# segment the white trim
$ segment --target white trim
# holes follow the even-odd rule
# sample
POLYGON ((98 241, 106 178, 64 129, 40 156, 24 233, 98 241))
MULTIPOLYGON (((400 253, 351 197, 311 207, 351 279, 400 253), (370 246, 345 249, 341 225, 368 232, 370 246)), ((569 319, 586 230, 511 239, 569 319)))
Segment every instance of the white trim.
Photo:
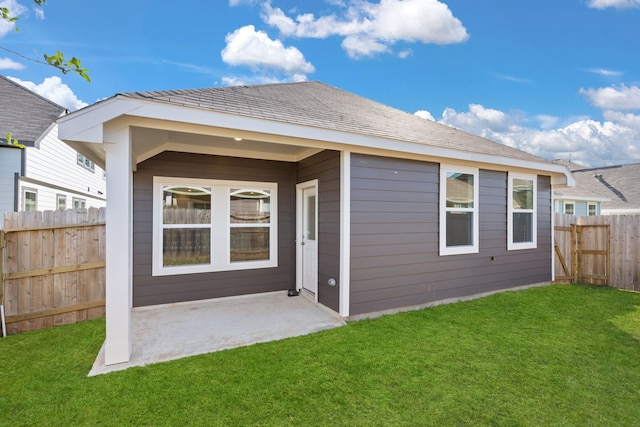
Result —
POLYGON ((439 207, 439 255, 454 255, 475 253, 479 253, 479 169, 472 167, 448 164, 440 164, 439 207), (473 203, 473 208, 446 208, 446 195, 447 172, 469 174, 474 176, 473 190, 474 194, 473 203), (447 231, 446 215, 448 211, 465 212, 473 213, 472 226, 472 245, 460 246, 447 246, 446 237, 447 231))
MULTIPOLYGON (((314 179, 308 181, 296 184, 296 234, 295 238, 296 252, 296 290, 301 291, 303 287, 303 265, 302 244, 303 226, 303 210, 304 203, 303 190, 316 187, 316 241, 319 242, 318 214, 319 204, 319 179, 314 179)), ((315 301, 318 302, 319 285, 315 297, 315 301)))
POLYGON ((340 240, 340 266, 339 289, 339 314, 345 318, 349 316, 350 308, 350 272, 351 224, 351 208, 350 204, 351 196, 351 152, 342 150, 340 158, 340 240))
MULTIPOLYGON (((519 168, 552 173, 552 185, 575 186, 575 180, 566 167, 555 164, 502 157, 429 145, 428 135, 423 143, 412 142, 346 132, 261 119, 185 106, 180 106, 154 101, 134 99, 122 95, 118 95, 58 119, 60 139, 64 140, 76 149, 83 143, 103 143, 100 125, 126 115, 128 125, 134 125, 139 118, 163 121, 165 128, 190 128, 191 132, 259 140, 302 146, 359 152, 363 150, 376 149, 401 153, 445 159, 449 159, 455 162, 483 163, 511 168, 519 168), (318 146, 319 141, 323 147, 318 146)), ((100 156, 100 152, 94 151, 93 155, 100 156)), ((95 158, 96 164, 100 165, 100 159, 95 158)))
POLYGON ((588 202, 586 203, 587 207, 587 216, 597 216, 599 215, 598 202, 588 202), (595 208, 595 213, 594 215, 590 215, 589 210, 590 206, 594 206, 595 208))
POLYGON ((106 323, 105 364, 110 365, 129 361, 132 349, 131 340, 132 275, 132 226, 133 222, 132 205, 133 196, 132 185, 133 179, 131 167, 132 147, 129 127, 113 132, 112 136, 115 143, 105 144, 106 156, 110 172, 107 177, 107 193, 118 196, 109 198, 109 207, 106 211, 105 218, 108 225, 106 232, 106 296, 105 300, 106 308, 106 323))
POLYGON ((278 205, 277 182, 257 182, 217 180, 193 178, 153 176, 153 201, 152 276, 159 276, 241 270, 278 267, 278 228, 277 203, 278 205), (189 225, 189 228, 209 228, 211 232, 210 263, 206 264, 164 267, 163 262, 163 228, 175 228, 171 225, 165 226, 162 222, 163 215, 162 208, 163 187, 172 185, 181 186, 194 186, 211 188, 211 224, 199 224, 189 225), (231 189, 237 187, 258 190, 269 190, 271 195, 270 209, 271 215, 269 224, 253 224, 249 226, 269 228, 270 240, 270 260, 256 261, 232 262, 230 258, 230 229, 244 226, 230 224, 230 205, 229 198, 231 189))
POLYGON ((565 214, 572 215, 576 215, 576 205, 575 201, 571 200, 562 200, 562 213, 565 214), (568 214, 566 211, 566 205, 572 205, 573 207, 573 212, 568 214))
POLYGON ((535 175, 509 172, 508 177, 508 189, 507 193, 508 197, 507 202, 507 249, 512 250, 533 249, 537 248, 537 176, 535 175), (513 180, 516 179, 527 180, 532 182, 533 194, 533 209, 514 209, 513 202, 513 180), (532 241, 528 242, 513 242, 513 217, 514 213, 527 213, 532 215, 532 241))
POLYGON ((28 212, 37 211, 38 211, 38 193, 37 189, 29 187, 22 187, 22 197, 21 210, 26 212, 27 193, 31 193, 35 195, 34 204, 34 209, 28 212))

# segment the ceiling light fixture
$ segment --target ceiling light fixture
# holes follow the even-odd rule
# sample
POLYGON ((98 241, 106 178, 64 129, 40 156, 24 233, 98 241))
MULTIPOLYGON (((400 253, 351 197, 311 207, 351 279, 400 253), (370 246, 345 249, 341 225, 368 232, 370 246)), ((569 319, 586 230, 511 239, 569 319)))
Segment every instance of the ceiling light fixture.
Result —
POLYGON ((234 140, 240 142, 238 141, 242 141, 242 138, 238 137, 235 137, 233 138, 234 140))

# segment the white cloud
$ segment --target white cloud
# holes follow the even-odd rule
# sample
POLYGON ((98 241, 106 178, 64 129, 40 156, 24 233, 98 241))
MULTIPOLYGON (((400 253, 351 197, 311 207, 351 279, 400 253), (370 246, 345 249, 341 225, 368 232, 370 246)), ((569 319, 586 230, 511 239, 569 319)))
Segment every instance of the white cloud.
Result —
POLYGON ((5 70, 21 70, 25 68, 23 64, 16 62, 13 60, 9 58, 5 57, 6 58, 0 58, 0 69, 5 70))
POLYGON ((435 119, 433 116, 429 111, 425 110, 419 110, 414 113, 415 115, 428 120, 435 121, 435 119))
POLYGON ((310 62, 306 61, 303 54, 294 46, 285 47, 280 40, 272 40, 264 31, 256 31, 254 25, 247 25, 236 30, 232 33, 227 34, 226 39, 227 44, 221 53, 222 60, 226 63, 233 66, 246 66, 255 71, 267 72, 272 71, 284 73, 291 79, 297 81, 306 80, 306 74, 314 72, 314 67, 310 62))
POLYGON ((7 77, 11 80, 68 109, 73 111, 88 105, 88 104, 78 99, 69 86, 63 83, 59 76, 53 76, 51 77, 45 78, 41 84, 37 84, 29 81, 23 81, 17 78, 11 77, 7 77))
POLYGON ((597 69, 592 69, 586 70, 591 73, 596 74, 607 77, 618 77, 623 75, 623 72, 614 70, 610 70, 601 68, 595 68, 597 69))
POLYGON ((45 18, 44 10, 42 8, 38 7, 37 6, 34 10, 36 17, 40 20, 44 20, 45 18))
POLYGON ((272 7, 270 1, 263 3, 263 20, 268 24, 277 28, 285 36, 312 38, 326 38, 332 36, 344 37, 342 46, 352 58, 366 57, 389 52, 392 45, 399 41, 441 44, 459 43, 468 39, 468 35, 460 20, 454 17, 447 5, 436 0, 381 0, 378 4, 362 0, 352 0, 341 17, 334 14, 317 17, 310 13, 297 15, 295 19, 288 16, 280 9, 272 7))
POLYGON ((640 88, 636 86, 628 87, 624 84, 617 87, 613 86, 604 88, 595 89, 591 88, 587 89, 581 88, 580 93, 586 96, 591 104, 601 109, 616 110, 633 110, 640 109, 640 88))
POLYGON ((546 129, 527 126, 532 121, 548 125, 557 122, 557 118, 550 116, 538 116, 531 119, 519 113, 507 113, 475 104, 471 104, 468 111, 458 112, 451 108, 446 108, 439 122, 464 130, 547 159, 571 159, 589 166, 597 166, 622 164, 640 160, 640 148, 636 146, 640 137, 640 116, 631 114, 623 114, 613 111, 605 112, 605 121, 601 122, 589 119, 582 119, 563 126, 546 129))
POLYGON ((587 7, 599 9, 603 9, 611 7, 619 9, 640 8, 640 0, 590 0, 587 7))
MULTIPOLYGON (((0 7, 9 9, 9 15, 13 17, 19 17, 25 13, 27 9, 15 0, 2 0, 0 3, 0 7)), ((0 19, 0 37, 4 36, 8 33, 15 30, 16 26, 15 22, 8 22, 4 19, 0 19)))

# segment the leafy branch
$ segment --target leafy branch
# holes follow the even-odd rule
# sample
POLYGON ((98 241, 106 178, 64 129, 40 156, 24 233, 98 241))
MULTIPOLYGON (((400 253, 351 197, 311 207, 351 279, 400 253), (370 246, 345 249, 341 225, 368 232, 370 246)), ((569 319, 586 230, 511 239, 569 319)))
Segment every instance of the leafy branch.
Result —
POLYGON ((17 139, 14 139, 11 132, 7 132, 6 138, 8 145, 12 145, 14 146, 22 149, 25 148, 25 145, 19 143, 17 139))
MULTIPOLYGON (((71 72, 78 74, 88 82, 92 81, 91 80, 88 74, 89 70, 83 67, 80 60, 75 56, 68 60, 66 60, 63 53, 59 50, 54 54, 52 55, 43 54, 46 63, 40 60, 30 58, 23 55, 0 46, 4 50, 31 61, 42 64, 51 66, 56 68, 64 74, 71 72)), ((11 11, 6 7, 0 7, 0 14, 2 19, 10 23, 14 23, 20 19, 16 16, 12 16, 11 11)), ((47 0, 33 0, 35 4, 41 7, 47 0)), ((16 26, 14 31, 19 32, 19 28, 16 26)))

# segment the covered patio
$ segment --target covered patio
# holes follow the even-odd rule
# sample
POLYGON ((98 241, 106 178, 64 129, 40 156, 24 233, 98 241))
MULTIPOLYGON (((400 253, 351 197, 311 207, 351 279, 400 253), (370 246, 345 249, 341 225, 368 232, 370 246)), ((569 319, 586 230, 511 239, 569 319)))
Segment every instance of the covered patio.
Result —
POLYGON ((131 314, 132 338, 132 355, 128 362, 110 365, 105 364, 104 344, 88 376, 97 375, 126 369, 130 367, 147 365, 201 354, 314 333, 322 330, 340 327, 346 323, 340 315, 302 295, 288 298, 286 290, 267 293, 189 302, 134 308, 131 314))

